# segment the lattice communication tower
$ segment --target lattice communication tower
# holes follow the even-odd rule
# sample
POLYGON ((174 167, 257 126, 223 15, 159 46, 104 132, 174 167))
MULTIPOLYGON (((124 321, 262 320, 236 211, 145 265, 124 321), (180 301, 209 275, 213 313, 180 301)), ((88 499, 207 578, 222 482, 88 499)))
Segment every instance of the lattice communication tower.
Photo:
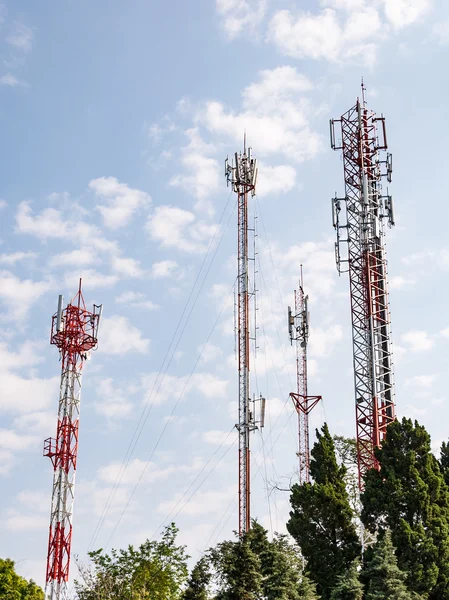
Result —
POLYGON ((363 490, 363 476, 368 469, 379 467, 373 451, 384 438, 388 426, 395 418, 393 368, 385 243, 385 222, 391 227, 394 223, 393 197, 383 193, 381 182, 385 179, 391 183, 392 159, 387 149, 385 118, 369 110, 365 100, 365 89, 362 83, 362 98, 339 119, 330 121, 331 146, 335 150, 342 151, 345 183, 345 197, 332 199, 333 223, 337 233, 336 260, 339 273, 349 272, 353 346, 359 486, 363 490))
POLYGON ((243 535, 249 531, 251 523, 250 507, 251 493, 250 446, 250 433, 256 429, 264 426, 265 399, 261 397, 255 400, 250 400, 250 319, 249 310, 250 292, 249 288, 248 221, 248 203, 249 195, 254 196, 256 187, 257 173, 257 163, 251 156, 251 148, 246 149, 246 137, 242 154, 235 153, 235 164, 226 159, 225 166, 225 174, 228 184, 237 195, 238 221, 238 265, 237 324, 238 366, 239 395, 238 402, 238 422, 236 426, 239 435, 238 464, 239 479, 238 485, 239 521, 239 536, 243 535), (259 419, 255 416, 256 403, 260 412, 259 419))
POLYGON ((294 293, 295 299, 294 312, 288 306, 288 323, 289 333, 291 344, 295 340, 296 352, 297 382, 297 392, 289 393, 298 415, 298 447, 299 469, 299 484, 310 483, 310 459, 309 436, 309 414, 322 398, 321 396, 308 396, 307 353, 307 347, 309 335, 309 325, 308 296, 304 295, 302 265, 301 267, 301 276, 298 288, 294 293))
POLYGON ((86 308, 81 288, 81 279, 78 292, 72 301, 63 310, 63 297, 59 296, 57 313, 52 317, 52 323, 50 343, 58 347, 61 358, 61 377, 56 438, 48 438, 44 444, 44 455, 51 459, 54 471, 47 562, 45 595, 47 600, 66 600, 69 574, 73 520, 74 491, 78 446, 78 441, 82 368, 84 361, 88 359, 91 351, 97 346, 97 338, 102 306, 94 305, 93 312, 89 312, 86 308))

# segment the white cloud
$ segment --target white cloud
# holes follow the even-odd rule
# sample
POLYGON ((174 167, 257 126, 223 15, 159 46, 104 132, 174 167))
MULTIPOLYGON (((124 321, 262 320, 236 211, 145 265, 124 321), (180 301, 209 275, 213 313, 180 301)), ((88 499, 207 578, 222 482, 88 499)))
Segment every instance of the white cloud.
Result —
POLYGON ((151 483, 158 480, 163 480, 168 478, 176 473, 188 473, 200 470, 204 462, 199 458, 194 458, 190 464, 183 465, 181 464, 169 465, 160 469, 154 462, 146 461, 136 458, 129 462, 125 470, 122 469, 122 463, 115 462, 98 469, 99 479, 107 484, 114 484, 120 478, 120 485, 134 485, 139 481, 146 483, 151 483))
POLYGON ((0 342, 0 372, 28 367, 37 365, 44 360, 42 353, 42 343, 27 340, 18 347, 16 352, 10 350, 5 342, 0 342))
POLYGON ((122 275, 129 277, 133 277, 140 278, 144 276, 144 271, 140 265, 140 262, 134 259, 130 258, 125 258, 116 256, 112 256, 112 266, 113 270, 122 275))
POLYGON ((288 165, 271 166, 260 164, 258 168, 258 177, 256 187, 257 196, 261 197, 269 195, 276 196, 287 193, 296 186, 296 171, 292 166, 288 165))
POLYGON ((99 260, 95 252, 90 248, 84 248, 58 254, 52 257, 49 262, 52 267, 65 266, 72 266, 81 268, 90 265, 94 262, 98 264, 99 260))
POLYGON ((53 398, 49 398, 48 405, 53 404, 55 409, 53 410, 34 412, 24 414, 14 419, 13 424, 16 429, 26 431, 32 431, 41 436, 41 439, 47 438, 54 434, 56 426, 56 413, 57 391, 56 383, 59 379, 55 377, 53 380, 54 394, 53 398))
POLYGON ((64 276, 64 282, 67 287, 74 288, 78 287, 80 277, 82 277, 83 289, 94 289, 104 287, 110 287, 116 284, 119 279, 118 275, 110 275, 104 274, 92 269, 85 269, 79 272, 73 271, 66 272, 64 276))
POLYGON ((395 277, 391 277, 389 281, 389 285, 390 289, 401 289, 415 285, 416 281, 416 280, 412 279, 408 279, 402 276, 393 276, 395 277))
MULTIPOLYGON (((134 260, 120 257, 121 252, 117 242, 106 239, 100 229, 88 222, 82 220, 85 211, 79 209, 79 216, 71 214, 70 218, 65 219, 62 211, 51 208, 44 209, 40 214, 34 214, 28 202, 23 202, 19 205, 16 215, 16 231, 33 235, 42 240, 63 238, 65 242, 69 241, 80 247, 72 252, 64 252, 50 260, 50 266, 77 266, 81 268, 91 265, 102 263, 99 253, 109 253, 114 257, 117 270, 136 273, 138 266, 134 260)), ((100 286, 113 285, 119 278, 115 275, 108 275, 100 274, 93 270, 87 270, 84 275, 91 280, 92 286, 100 286)), ((66 275, 66 281, 71 281, 70 275, 66 275)))
POLYGON ((152 265, 152 275, 154 278, 158 278, 171 277, 178 266, 177 262, 172 260, 163 260, 152 265))
MULTIPOLYGON (((284 399, 282 400, 277 397, 271 397, 266 399, 266 420, 265 425, 267 426, 269 423, 268 419, 277 419, 282 413, 285 409, 292 410, 293 403, 289 398, 288 400, 284 399)), ((271 420, 271 425, 273 422, 271 420)))
POLYGON ((0 475, 7 475, 11 470, 14 464, 14 457, 12 453, 8 450, 4 450, 0 449, 0 475))
MULTIPOLYGON (((108 510, 107 512, 108 518, 112 518, 122 512, 126 505, 127 507, 127 514, 131 515, 135 514, 139 506, 136 501, 129 502, 129 491, 125 488, 120 488, 103 486, 99 489, 90 490, 89 500, 91 500, 93 507, 89 506, 88 513, 91 514, 92 510, 95 516, 99 517, 103 515, 106 504, 108 505, 108 510)), ((78 488, 78 494, 80 491, 78 486, 78 488)), ((122 519, 122 523, 126 520, 122 519)))
POLYGON ((97 382, 96 388, 98 393, 102 400, 94 405, 96 412, 112 420, 117 419, 121 419, 129 415, 132 411, 133 405, 127 398, 126 392, 111 378, 103 378, 97 382))
POLYGON ((207 244, 215 234, 216 226, 208 224, 203 221, 197 221, 193 213, 177 207, 161 205, 157 207, 154 212, 147 221, 146 228, 153 240, 160 243, 162 247, 172 247, 187 252, 202 252, 207 249, 207 244))
POLYGON ((218 430, 211 430, 203 432, 202 437, 203 441, 210 444, 218 446, 224 445, 229 446, 233 444, 236 440, 236 435, 231 434, 230 436, 229 432, 218 430))
POLYGON ((363 8, 364 5, 369 4, 369 0, 321 0, 321 5, 341 10, 352 11, 358 9, 363 8))
POLYGON ((44 209, 39 216, 33 216, 29 201, 24 201, 19 204, 16 216, 16 227, 18 232, 32 234, 42 239, 51 238, 61 238, 66 236, 67 232, 67 227, 66 222, 62 220, 60 211, 53 208, 44 209))
POLYGON ((357 58, 366 65, 374 62, 377 42, 382 35, 382 23, 377 9, 369 4, 351 11, 344 15, 332 8, 325 7, 317 14, 301 11, 296 16, 287 10, 280 10, 271 19, 268 31, 268 40, 274 44, 283 54, 296 58, 325 59, 334 62, 357 58))
POLYGON ((409 378, 406 382, 407 387, 413 387, 421 389, 427 389, 431 388, 438 378, 438 375, 434 374, 429 375, 419 375, 409 378))
MULTIPOLYGON (((278 338, 274 336, 265 335, 262 342, 259 337, 260 346, 257 352, 257 373, 259 377, 263 376, 268 372, 272 370, 281 373, 293 376, 295 367, 294 360, 289 360, 289 357, 284 348, 279 342, 278 338)), ((233 355, 229 357, 229 366, 235 366, 235 357, 233 355)), ((267 310, 264 314, 269 314, 267 310)))
POLYGON ((309 351, 311 356, 322 357, 327 357, 334 351, 335 347, 343 337, 342 327, 339 325, 332 325, 326 329, 320 328, 311 328, 309 342, 309 351))
POLYGON ((296 58, 326 59, 332 62, 341 62, 355 59, 359 62, 370 65, 375 61, 378 47, 382 41, 399 30, 420 21, 429 10, 433 0, 321 0, 321 10, 313 12, 304 10, 295 11, 279 10, 273 15, 268 26, 267 40, 275 45, 281 53, 296 58))
POLYGON ((0 210, 6 208, 8 206, 7 202, 3 199, 0 198, 0 210))
POLYGON ((8 450, 16 451, 25 450, 36 443, 37 441, 41 441, 39 437, 30 435, 24 435, 23 433, 19 433, 14 430, 10 429, 0 429, 0 448, 8 450))
POLYGON ((111 399, 103 402, 97 402, 95 405, 95 409, 97 413, 102 415, 110 420, 117 420, 121 421, 125 417, 129 416, 133 408, 133 404, 129 402, 123 401, 116 397, 111 399))
POLYGON ((202 139, 197 128, 187 129, 185 133, 189 140, 189 142, 182 150, 181 164, 183 165, 185 172, 174 176, 170 181, 170 185, 179 187, 197 199, 195 206, 195 210, 203 210, 210 214, 213 213, 209 198, 213 194, 220 189, 220 167, 218 161, 209 155, 216 150, 210 144, 206 144, 202 139))
POLYGON ((123 303, 128 304, 128 303, 141 300, 144 296, 143 294, 138 292, 128 291, 129 292, 124 292, 117 297, 116 300, 117 303, 123 303))
POLYGON ((196 374, 191 378, 192 384, 198 390, 207 398, 211 399, 225 397, 226 395, 228 385, 228 381, 217 377, 210 373, 202 373, 200 374, 196 374))
POLYGON ((34 511, 39 512, 47 512, 49 508, 49 498, 48 493, 38 491, 31 489, 20 491, 17 497, 18 502, 24 506, 28 507, 32 507, 34 511))
POLYGON ((219 18, 222 19, 222 25, 229 39, 233 39, 240 35, 256 32, 258 27, 265 16, 267 4, 267 0, 216 0, 216 7, 219 18))
POLYGON ((436 39, 440 45, 449 45, 449 19, 448 19, 437 22, 433 28, 433 33, 436 39))
POLYGON ((24 260, 36 258, 38 255, 34 252, 16 252, 9 254, 0 254, 0 264, 15 265, 16 263, 24 260))
POLYGON ((303 95, 313 89, 311 82, 293 67, 281 66, 274 69, 259 71, 259 80, 245 88, 242 94, 242 111, 237 113, 227 109, 224 105, 216 101, 210 101, 196 111, 196 121, 203 124, 211 133, 223 136, 241 144, 244 130, 246 131, 249 144, 257 150, 257 155, 281 154, 291 161, 301 162, 316 155, 322 147, 321 137, 310 128, 310 120, 317 108, 303 95))
POLYGON ((439 333, 442 335, 442 336, 449 339, 449 327, 444 329, 439 333))
POLYGON ((204 364, 210 362, 215 361, 222 356, 223 352, 221 348, 209 342, 203 349, 203 346, 198 347, 198 352, 202 351, 200 362, 204 364))
POLYGON ((8 517, 5 522, 6 528, 10 531, 14 531, 18 532, 23 531, 37 531, 35 530, 45 531, 48 527, 48 517, 33 515, 19 514, 17 513, 12 516, 8 517))
POLYGON ((131 188, 127 185, 118 181, 115 177, 102 177, 90 181, 89 188, 94 192, 96 196, 107 202, 96 207, 98 211, 102 214, 105 225, 111 229, 116 229, 125 226, 129 223, 135 212, 142 208, 150 206, 151 200, 150 196, 146 193, 136 189, 131 188))
POLYGON ((170 514, 178 505, 178 508, 183 507, 180 514, 183 515, 196 516, 208 514, 223 514, 224 510, 235 493, 232 487, 225 490, 209 491, 198 491, 184 507, 181 499, 183 494, 179 493, 175 494, 171 500, 160 503, 156 508, 156 512, 161 513, 170 514))
POLYGON ((427 409, 422 407, 422 405, 418 407, 411 404, 407 404, 404 408, 404 411, 408 418, 417 419, 427 413, 427 409))
POLYGON ((44 281, 36 282, 29 279, 22 280, 12 273, 8 271, 0 271, 0 301, 4 303, 9 310, 10 315, 14 320, 24 319, 33 304, 36 301, 51 288, 50 282, 44 281))
POLYGON ((70 228, 68 237, 75 243, 88 247, 90 246, 96 250, 109 253, 119 254, 119 251, 117 242, 105 239, 100 229, 97 227, 83 221, 77 220, 78 221, 69 222, 70 228))
POLYGON ((48 379, 44 379, 33 376, 26 378, 10 372, 1 373, 2 389, 0 396, 0 407, 2 411, 14 413, 29 413, 30 409, 30 405, 32 405, 32 410, 37 411, 48 408, 52 403, 57 402, 59 384, 60 380, 59 376, 48 379))
POLYGON ((115 299, 117 303, 127 304, 134 307, 143 308, 150 310, 155 310, 159 308, 158 305, 149 300, 145 300, 145 297, 142 293, 129 291, 130 292, 124 292, 115 299))
MULTIPOLYGON (((311 299, 317 296, 329 296, 333 293, 335 284, 335 259, 334 252, 329 249, 332 245, 331 241, 323 242, 307 242, 297 245, 296 244, 284 249, 275 244, 271 244, 271 252, 272 258, 278 272, 278 276, 284 277, 289 290, 292 285, 296 286, 297 281, 293 281, 293 275, 298 274, 298 265, 303 265, 306 282, 307 293, 311 299)), ((266 260, 272 261, 267 251, 262 245, 260 252, 267 252, 266 260)))
POLYGON ((394 0, 394 3, 390 0, 383 0, 385 7, 385 13, 388 20, 396 29, 400 29, 416 22, 424 16, 430 9, 432 2, 431 0, 394 0))
POLYGON ((16 23, 13 28, 10 34, 6 38, 6 42, 11 46, 24 52, 28 52, 32 49, 33 34, 33 30, 29 27, 22 23, 16 23))
POLYGON ((434 342, 426 331, 419 330, 415 330, 406 333, 402 335, 402 340, 408 347, 412 352, 426 351, 430 350, 433 346, 434 342))
POLYGON ((15 76, 10 73, 1 76, 0 79, 0 85, 6 86, 9 87, 16 87, 20 85, 21 81, 15 76))
POLYGON ((124 354, 130 352, 134 352, 145 353, 149 351, 150 340, 143 337, 141 331, 130 323, 126 317, 116 315, 108 318, 103 318, 101 328, 99 342, 99 348, 102 353, 109 354, 124 354))
POLYGON ((203 373, 196 373, 189 378, 187 375, 183 376, 167 375, 161 377, 159 373, 152 373, 142 376, 140 386, 135 391, 139 391, 144 390, 144 396, 145 400, 151 395, 152 402, 156 405, 162 404, 170 400, 174 401, 181 397, 185 397, 190 393, 194 391, 201 393, 205 397, 209 399, 225 398, 227 393, 228 381, 217 377, 210 373, 201 372, 203 373))

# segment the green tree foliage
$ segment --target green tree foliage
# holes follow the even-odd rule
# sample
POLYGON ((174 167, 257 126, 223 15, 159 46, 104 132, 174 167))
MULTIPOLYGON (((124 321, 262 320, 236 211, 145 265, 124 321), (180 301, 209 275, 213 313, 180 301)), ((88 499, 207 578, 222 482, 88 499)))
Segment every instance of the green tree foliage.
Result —
POLYGON ((349 502, 345 483, 346 469, 344 465, 339 466, 336 458, 334 442, 325 423, 320 433, 316 432, 317 440, 312 449, 311 454, 310 472, 314 483, 300 486, 295 484, 292 488, 290 518, 287 524, 287 529, 299 545, 307 563, 307 567, 317 586, 318 592, 324 600, 328 600, 338 576, 345 572, 355 558, 359 556, 361 550, 353 520, 354 515, 349 502))
POLYGON ((359 562, 357 559, 352 562, 347 570, 338 576, 334 587, 330 596, 330 600, 363 600, 363 586, 359 579, 359 562))
POLYGON ((184 592, 182 598, 184 600, 208 600, 208 587, 212 577, 207 557, 202 557, 196 564, 193 569, 189 578, 186 590, 184 592))
POLYGON ((298 550, 289 543, 286 536, 275 534, 273 541, 269 541, 267 531, 257 522, 253 520, 252 527, 247 536, 251 549, 260 559, 260 570, 262 577, 262 597, 266 600, 300 600, 299 590, 301 580, 302 560, 298 550))
POLYGON ((358 466, 357 443, 355 438, 347 438, 343 436, 334 435, 333 438, 335 446, 336 455, 339 463, 345 466, 346 470, 345 479, 346 487, 350 504, 355 516, 360 519, 360 499, 358 475, 358 466))
POLYGON ((406 574, 399 569, 390 531, 388 529, 383 536, 378 540, 373 550, 372 558, 367 563, 364 570, 364 575, 367 582, 367 592, 364 600, 418 600, 418 596, 414 592, 410 592, 407 588, 405 582, 406 578, 406 574))
POLYGON ((441 447, 440 460, 440 467, 446 482, 449 486, 449 443, 443 442, 441 447))
POLYGON ((91 559, 94 566, 94 572, 83 572, 83 582, 76 582, 75 586, 79 600, 178 600, 181 596, 182 587, 188 577, 187 561, 188 557, 185 552, 185 547, 176 545, 177 528, 172 523, 164 532, 160 541, 146 541, 137 549, 130 545, 126 550, 112 550, 110 555, 106 554, 101 550, 89 553, 91 559))
POLYGON ((302 574, 302 558, 298 549, 290 544, 286 536, 276 534, 271 542, 268 538, 268 533, 257 521, 253 521, 251 529, 241 540, 223 542, 210 551, 211 563, 214 567, 216 586, 218 590, 215 600, 318 600, 315 587, 306 576, 302 574))
POLYGON ((316 590, 316 585, 310 578, 307 574, 303 573, 299 587, 299 596, 301 600, 320 600, 316 590))
POLYGON ((28 581, 15 572, 15 562, 9 559, 0 559, 0 598, 3 600, 44 600, 44 591, 31 580, 28 581))
POLYGON ((218 591, 216 595, 216 600, 257 600, 261 597, 262 589, 261 561, 252 549, 248 538, 244 537, 243 539, 235 541, 226 541, 219 544, 215 548, 210 551, 210 556, 211 562, 214 568, 218 591))
POLYGON ((449 492, 437 460, 431 452, 430 437, 424 427, 407 419, 390 424, 381 448, 375 451, 381 470, 369 470, 365 477, 365 490, 362 496, 362 519, 366 527, 373 532, 377 529, 382 534, 388 527, 391 531, 392 541, 397 550, 398 566, 408 575, 407 584, 410 589, 432 600, 449 600, 449 492))

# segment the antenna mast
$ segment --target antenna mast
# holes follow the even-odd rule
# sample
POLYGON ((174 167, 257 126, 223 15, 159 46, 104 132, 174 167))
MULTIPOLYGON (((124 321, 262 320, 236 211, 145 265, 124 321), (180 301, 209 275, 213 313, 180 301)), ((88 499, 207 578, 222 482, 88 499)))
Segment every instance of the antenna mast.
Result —
POLYGON ((309 433, 309 414, 322 398, 322 396, 308 396, 307 369, 307 346, 309 334, 308 296, 304 295, 302 264, 301 267, 301 275, 298 290, 295 290, 295 312, 288 306, 288 322, 290 341, 295 341, 296 349, 297 383, 297 392, 289 393, 298 415, 298 447, 299 469, 299 484, 310 483, 310 474, 309 470, 310 460, 309 433))
POLYGON ((81 385, 82 363, 89 358, 90 351, 96 347, 99 322, 103 306, 94 305, 93 312, 87 311, 82 293, 80 280, 79 289, 73 300, 63 310, 63 297, 59 296, 57 313, 52 317, 52 323, 50 343, 58 347, 61 358, 61 378, 56 439, 48 438, 44 444, 44 455, 51 459, 54 471, 47 562, 45 596, 47 600, 64 600, 68 599, 67 588, 69 572, 71 548, 75 477, 77 457, 81 385))
POLYGON ((243 154, 235 153, 235 165, 226 159, 225 166, 225 176, 238 198, 238 277, 237 312, 237 337, 239 384, 238 420, 236 427, 239 435, 238 461, 239 467, 239 486, 238 490, 239 506, 239 536, 244 535, 250 528, 250 432, 264 425, 265 399, 261 398, 251 401, 249 385, 250 365, 249 359, 250 355, 249 279, 248 268, 249 261, 248 252, 248 195, 254 196, 255 192, 257 176, 257 168, 256 161, 251 156, 251 149, 246 147, 246 136, 245 134, 243 154), (254 406, 259 400, 261 405, 260 411, 261 417, 257 423, 254 416, 254 406))
POLYGON ((345 197, 332 199, 333 224, 337 234, 335 249, 338 273, 349 272, 352 325, 359 488, 363 490, 363 476, 369 468, 380 468, 373 452, 385 437, 387 426, 395 420, 393 369, 387 277, 387 265, 385 249, 385 220, 391 228, 394 224, 393 196, 382 194, 382 178, 391 183, 392 167, 391 153, 382 154, 387 150, 385 118, 367 109, 365 98, 365 89, 362 82, 362 98, 339 119, 330 121, 331 147, 335 150, 342 150, 345 182, 345 197), (340 138, 337 142, 335 128, 337 123, 340 138), (344 206, 344 217, 340 214, 344 206))

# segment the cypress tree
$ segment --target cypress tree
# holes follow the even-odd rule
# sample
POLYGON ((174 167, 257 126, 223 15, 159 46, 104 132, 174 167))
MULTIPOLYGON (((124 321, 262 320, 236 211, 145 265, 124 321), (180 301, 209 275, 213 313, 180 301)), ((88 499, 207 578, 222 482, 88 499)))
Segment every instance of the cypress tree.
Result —
POLYGON ((310 578, 307 574, 303 573, 299 587, 299 596, 301 600, 320 600, 316 590, 316 585, 310 578))
POLYGON ((365 475, 365 488, 362 498, 362 521, 369 530, 384 533, 388 527, 391 531, 392 541, 396 549, 399 568, 407 574, 407 585, 413 591, 424 596, 428 595, 429 600, 449 600, 449 491, 438 463, 431 451, 430 437, 425 428, 405 418, 401 421, 390 424, 382 447, 375 451, 380 465, 380 471, 372 469, 365 475))
POLYGON ((418 596, 415 593, 408 590, 405 584, 406 574, 399 569, 394 547, 391 538, 391 534, 388 529, 383 536, 378 540, 373 550, 372 557, 367 564, 364 570, 364 576, 368 582, 365 600, 418 600, 418 596))
POLYGON ((440 458, 439 465, 440 463, 440 468, 442 472, 446 482, 449 486, 449 443, 443 442, 441 448, 440 458))
POLYGON ((307 567, 317 586, 318 592, 324 600, 328 600, 338 577, 348 569, 361 550, 353 520, 354 514, 350 506, 345 484, 346 466, 339 466, 336 458, 334 442, 325 423, 320 433, 316 431, 317 439, 311 451, 310 473, 313 480, 313 484, 297 485, 292 486, 290 518, 286 527, 298 544, 307 563, 307 567))
POLYGON ((286 536, 276 534, 272 542, 268 538, 268 533, 257 521, 253 521, 251 529, 247 535, 247 539, 253 552, 260 558, 260 570, 262 577, 262 597, 266 600, 299 600, 299 588, 301 579, 302 563, 300 553, 288 543, 286 536))
POLYGON ((221 543, 215 548, 210 551, 211 562, 214 568, 218 590, 216 596, 216 600, 259 600, 262 590, 262 586, 261 565, 260 560, 251 548, 248 540, 245 536, 243 539, 235 541, 226 541, 221 543))
POLYGON ((337 577, 336 583, 330 595, 330 600, 362 600, 364 590, 359 578, 359 560, 355 559, 350 565, 348 569, 337 577))
POLYGON ((182 596, 183 600, 208 600, 208 587, 211 579, 211 575, 209 567, 209 563, 207 557, 202 557, 196 564, 192 570, 187 586, 182 596))

